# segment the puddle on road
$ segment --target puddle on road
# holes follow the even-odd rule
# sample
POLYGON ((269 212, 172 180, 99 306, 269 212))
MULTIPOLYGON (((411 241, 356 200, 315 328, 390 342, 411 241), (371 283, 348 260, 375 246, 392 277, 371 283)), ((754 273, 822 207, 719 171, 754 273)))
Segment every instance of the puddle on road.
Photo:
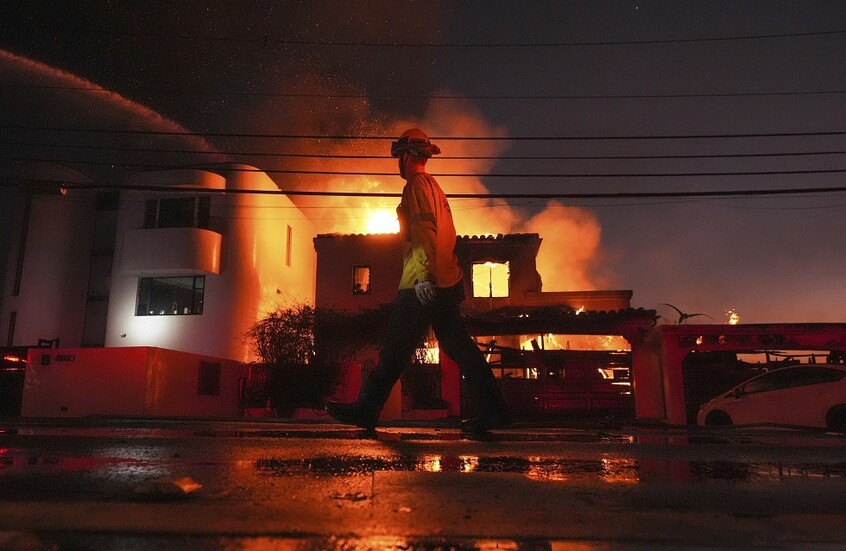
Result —
MULTIPOLYGON (((846 462, 834 463, 707 461, 603 455, 594 458, 581 459, 526 455, 426 454, 388 454, 384 456, 356 454, 317 455, 305 458, 261 458, 248 463, 259 476, 364 476, 381 471, 406 472, 505 473, 521 474, 536 480, 561 481, 594 481, 629 484, 645 481, 699 481, 718 480, 742 482, 773 481, 802 478, 846 478, 846 462)), ((18 449, 0 449, 0 481, 6 476, 108 472, 113 477, 149 476, 169 472, 176 462, 182 470, 190 470, 193 464, 178 459, 178 455, 150 454, 143 458, 132 446, 125 456, 110 448, 110 454, 85 456, 63 455, 34 455, 18 449)), ((205 467, 215 468, 212 463, 205 463, 205 467)), ((225 468, 227 464, 224 460, 219 466, 225 468)))
POLYGON ((266 458, 257 460, 254 467, 261 473, 273 476, 319 475, 332 476, 369 475, 378 471, 416 472, 509 473, 522 474, 532 479, 556 481, 596 481, 631 484, 643 481, 680 480, 700 481, 709 480, 722 480, 746 482, 798 478, 846 478, 846 462, 837 464, 799 464, 753 463, 722 461, 696 461, 602 457, 597 459, 574 459, 539 457, 448 455, 403 455, 392 457, 381 457, 348 455, 344 456, 319 456, 303 459, 288 459, 266 458))
POLYGON ((146 551, 150 549, 178 549, 185 551, 368 551, 374 550, 401 551, 565 551, 597 551, 675 550, 679 546, 675 542, 642 544, 634 542, 560 540, 533 538, 520 539, 425 536, 394 536, 384 535, 365 537, 335 536, 219 536, 139 535, 67 532, 54 534, 40 538, 34 535, 19 533, 19 541, 31 543, 33 548, 87 549, 93 551, 104 551, 118 549, 125 551, 146 551))

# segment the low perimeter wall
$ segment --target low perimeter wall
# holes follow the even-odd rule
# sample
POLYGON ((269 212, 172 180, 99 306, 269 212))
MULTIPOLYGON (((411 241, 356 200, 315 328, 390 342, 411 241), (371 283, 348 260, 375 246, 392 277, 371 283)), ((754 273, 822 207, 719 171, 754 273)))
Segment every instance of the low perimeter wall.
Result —
POLYGON ((123 347, 119 348, 34 348, 29 351, 24 386, 21 413, 22 417, 76 417, 90 415, 121 416, 198 416, 234 417, 242 415, 241 392, 249 374, 248 366, 235 361, 152 347, 123 347))

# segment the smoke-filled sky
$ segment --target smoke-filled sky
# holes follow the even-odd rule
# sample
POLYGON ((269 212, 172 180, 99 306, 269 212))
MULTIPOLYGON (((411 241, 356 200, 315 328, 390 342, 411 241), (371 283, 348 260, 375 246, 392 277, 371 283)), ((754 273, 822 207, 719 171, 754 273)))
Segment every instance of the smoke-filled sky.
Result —
MULTIPOLYGON (((846 322, 846 244, 846 194, 839 192, 719 197, 612 197, 608 194, 631 193, 797 190, 843 186, 846 169, 846 2, 514 1, 350 1, 111 2, 102 0, 80 4, 37 1, 4 4, 0 33, 0 133, 5 166, 17 159, 61 161, 97 181, 117 184, 138 165, 162 167, 238 160, 269 171, 282 189, 399 191, 404 183, 396 176, 301 174, 280 171, 396 172, 395 160, 360 156, 386 156, 389 140, 342 139, 346 137, 395 136, 409 126, 419 126, 436 139, 444 153, 428 166, 437 177, 447 192, 600 194, 592 198, 452 200, 460 234, 539 232, 544 239, 538 264, 545 290, 633 289, 633 306, 657 309, 671 323, 677 319, 665 303, 724 322, 734 309, 743 322, 846 322), (80 129, 143 130, 148 134, 84 132, 80 129), (323 139, 270 138, 266 135, 329 136, 323 139), (188 137, 157 134, 174 130, 199 133, 188 137)), ((397 199, 296 198, 320 231, 363 231, 369 208, 393 208, 397 199)))

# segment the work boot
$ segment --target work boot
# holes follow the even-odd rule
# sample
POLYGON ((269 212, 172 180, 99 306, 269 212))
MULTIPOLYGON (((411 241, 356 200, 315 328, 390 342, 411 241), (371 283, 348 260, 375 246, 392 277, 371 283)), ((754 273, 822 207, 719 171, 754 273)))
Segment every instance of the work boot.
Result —
POLYGON ((507 416, 503 414, 484 414, 471 418, 462 420, 460 424, 461 432, 469 434, 480 434, 486 432, 491 429, 502 428, 508 426, 510 422, 507 416))
POLYGON ((327 413, 337 420, 345 424, 351 424, 369 430, 374 430, 377 423, 377 419, 370 415, 364 413, 356 402, 350 403, 345 403, 328 401, 325 406, 327 413))

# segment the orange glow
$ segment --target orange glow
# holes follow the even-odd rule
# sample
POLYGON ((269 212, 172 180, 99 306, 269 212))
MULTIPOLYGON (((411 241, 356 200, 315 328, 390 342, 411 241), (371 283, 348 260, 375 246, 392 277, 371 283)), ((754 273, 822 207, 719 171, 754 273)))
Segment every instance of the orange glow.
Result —
POLYGON ((547 334, 543 335, 525 335, 520 338, 520 348, 524 350, 533 350, 532 340, 536 341, 543 350, 596 350, 619 351, 630 351, 631 347, 627 340, 620 336, 610 335, 574 335, 547 334))
POLYGON ((570 475, 555 467, 544 464, 543 458, 536 456, 529 457, 530 464, 525 475, 528 479, 550 481, 566 481, 570 479, 570 475))
POLYGON ((477 469, 479 461, 479 456, 467 456, 463 455, 458 457, 461 461, 460 470, 462 472, 473 472, 477 469))
POLYGON ((399 223, 395 211, 387 209, 378 209, 370 212, 367 218, 367 233, 374 234, 390 234, 399 232, 399 223))
MULTIPOLYGON (((515 233, 539 233, 543 240, 538 256, 538 270, 542 278, 544 291, 590 290, 600 288, 605 282, 594 280, 593 269, 600 251, 601 228, 595 215, 589 211, 555 201, 527 210, 515 208, 502 199, 459 198, 450 197, 450 205, 458 235, 491 235, 515 233)), ((354 173, 379 175, 341 175, 317 178, 305 176, 287 178, 284 187, 317 190, 386 193, 399 193, 405 182, 398 176, 396 160, 387 156, 387 140, 338 140, 325 144, 327 155, 355 156, 355 160, 302 157, 285 161, 284 169, 314 171, 349 171, 354 173)), ((376 198, 292 196, 292 200, 314 221, 318 233, 397 233, 394 211, 399 201, 397 197, 376 198)), ((488 192, 482 176, 454 177, 438 177, 444 173, 486 174, 490 172, 497 156, 505 153, 510 145, 506 140, 478 141, 480 140, 440 140, 443 155, 432 158, 426 169, 435 176, 447 195, 488 192)), ((492 124, 474 104, 466 100, 438 99, 430 104, 422 117, 414 120, 397 120, 369 129, 367 133, 399 136, 406 128, 419 127, 431 136, 466 136, 507 137, 507 129, 492 124)), ((325 83, 307 80, 297 86, 301 92, 334 92, 325 83)), ((371 106, 364 102, 354 108, 358 111, 346 115, 372 120, 371 106)), ((309 153, 309 145, 289 145, 291 153, 309 153)), ((316 121, 302 121, 313 125, 316 121)))
POLYGON ((26 360, 17 356, 13 355, 3 355, 3 360, 11 362, 20 363, 26 363, 26 360))
POLYGON ((726 310, 726 315, 728 318, 728 324, 733 325, 737 325, 740 321, 740 317, 738 313, 733 309, 726 310))
POLYGON ((442 472, 442 456, 438 455, 434 455, 426 454, 423 459, 422 466, 423 470, 427 472, 442 472))
POLYGON ((628 458, 604 458, 601 460, 603 472, 602 480, 608 483, 627 484, 636 484, 640 482, 638 471, 638 466, 636 460, 628 458))

